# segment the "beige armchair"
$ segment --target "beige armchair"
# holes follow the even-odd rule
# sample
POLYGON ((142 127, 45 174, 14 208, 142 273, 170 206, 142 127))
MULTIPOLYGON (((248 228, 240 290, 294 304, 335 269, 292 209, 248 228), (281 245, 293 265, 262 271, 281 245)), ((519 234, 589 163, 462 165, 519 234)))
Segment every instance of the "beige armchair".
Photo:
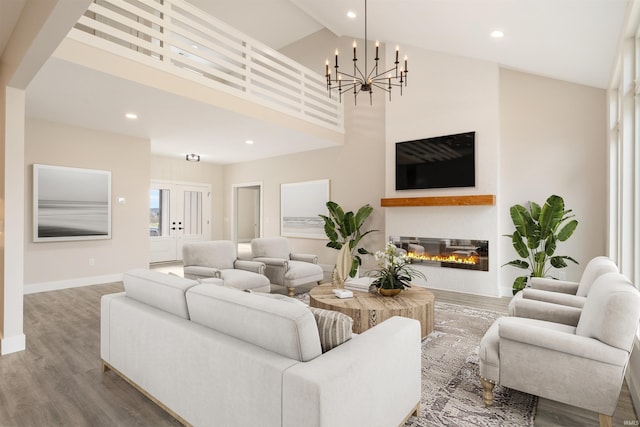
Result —
POLYGON ((281 237, 268 237, 264 238, 256 238, 251 241, 251 247, 253 260, 266 264, 265 274, 273 284, 281 285, 287 288, 289 296, 293 296, 295 287, 315 282, 319 284, 323 278, 323 270, 318 264, 318 259, 317 255, 297 253, 291 253, 288 239, 281 237))
POLYGON ((640 318, 640 293, 625 277, 617 273, 606 273, 595 280, 583 306, 577 327, 540 320, 517 317, 503 317, 498 319, 485 334, 480 344, 480 372, 485 404, 491 406, 493 387, 497 384, 599 413, 601 426, 610 426, 612 415, 616 407, 640 318))
POLYGON ((526 317, 568 324, 576 327, 582 309, 594 281, 603 274, 619 272, 617 266, 610 258, 603 256, 593 258, 587 265, 579 282, 564 281, 547 278, 531 278, 531 287, 518 292, 510 301, 508 311, 511 316, 526 317))
POLYGON ((260 292, 270 292, 270 281, 264 274, 266 266, 262 263, 253 261, 237 259, 237 247, 232 241, 220 240, 218 241, 207 241, 184 243, 183 248, 183 270, 185 278, 196 279, 221 279, 223 286, 260 292))

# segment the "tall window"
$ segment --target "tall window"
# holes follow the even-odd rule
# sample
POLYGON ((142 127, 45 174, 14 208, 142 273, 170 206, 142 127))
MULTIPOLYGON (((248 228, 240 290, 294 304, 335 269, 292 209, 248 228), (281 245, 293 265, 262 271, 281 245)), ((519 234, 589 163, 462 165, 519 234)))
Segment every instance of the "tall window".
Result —
POLYGON ((617 263, 621 272, 629 278, 636 286, 640 286, 640 109, 637 105, 640 101, 640 42, 638 38, 638 27, 632 31, 635 35, 626 39, 619 57, 612 85, 609 91, 609 254, 617 263))

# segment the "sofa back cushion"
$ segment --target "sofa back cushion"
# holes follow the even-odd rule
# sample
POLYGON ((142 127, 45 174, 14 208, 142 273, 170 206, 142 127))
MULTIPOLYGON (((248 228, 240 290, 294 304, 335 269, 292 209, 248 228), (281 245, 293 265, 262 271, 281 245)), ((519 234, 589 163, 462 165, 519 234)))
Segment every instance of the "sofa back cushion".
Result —
POLYGON ((602 275, 608 273, 617 273, 618 271, 617 265, 609 258, 605 256, 599 256, 590 260, 585 269, 580 280, 576 295, 579 296, 586 297, 590 291, 591 287, 597 278, 602 275))
POLYGON ((190 318, 185 294, 188 289, 198 284, 196 281, 183 278, 178 276, 145 269, 133 269, 124 273, 123 278, 124 287, 127 297, 168 312, 186 319, 190 318))
POLYGON ((255 258, 264 257, 271 258, 290 259, 290 249, 288 240, 283 237, 267 237, 263 238, 257 238, 252 240, 251 243, 252 256, 255 258))
POLYGON ((224 240, 217 241, 205 241, 185 243, 183 246, 183 260, 184 266, 196 266, 223 269, 233 269, 235 261, 237 257, 236 245, 232 241, 224 240))
POLYGON ((292 304, 296 304, 310 310, 314 317, 317 325, 322 352, 322 354, 338 346, 352 338, 353 319, 347 315, 339 312, 322 309, 309 306, 298 299, 279 294, 254 293, 254 295, 276 299, 292 304))
POLYGON ((584 336, 597 339, 604 343, 630 352, 637 329, 640 316, 640 294, 626 277, 617 273, 607 273, 597 278, 593 284, 590 292, 586 299, 576 330, 576 335, 584 336))
POLYGON ((198 285, 188 290, 186 297, 192 322, 194 322, 298 361, 310 361, 321 354, 321 345, 315 319, 310 310, 306 307, 223 287, 206 285, 198 285))

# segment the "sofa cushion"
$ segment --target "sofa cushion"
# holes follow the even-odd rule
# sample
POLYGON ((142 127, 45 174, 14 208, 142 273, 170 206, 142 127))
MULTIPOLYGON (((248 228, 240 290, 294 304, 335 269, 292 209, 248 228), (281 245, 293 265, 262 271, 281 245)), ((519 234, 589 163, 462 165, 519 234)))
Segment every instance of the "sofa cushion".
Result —
POLYGON ((262 296, 262 297, 274 299, 288 303, 298 305, 298 306, 308 308, 308 305, 302 301, 296 298, 288 297, 290 296, 274 293, 275 294, 260 292, 254 292, 253 294, 258 296, 262 296))
POLYGON ((640 294, 626 277, 617 273, 607 273, 598 277, 593 284, 585 303, 576 330, 576 334, 590 338, 595 338, 606 344, 627 351, 631 350, 638 326, 638 318, 640 314, 640 294))
POLYGON ((258 258, 262 257, 271 258, 290 259, 290 250, 288 240, 282 237, 264 237, 262 238, 257 238, 252 240, 251 245, 252 255, 254 258, 258 258))
POLYGON ((309 281, 307 282, 319 281, 323 279, 323 271, 321 266, 307 262, 297 261, 289 261, 290 268, 287 270, 284 277, 287 282, 295 282, 304 279, 309 281))
POLYGON ((291 304, 295 304, 310 309, 315 318, 319 334, 322 351, 324 353, 351 339, 352 335, 353 319, 347 315, 339 312, 312 307, 310 307, 306 304, 298 299, 279 294, 253 293, 256 295, 280 300, 291 304))
POLYGON ((310 309, 315 318, 320 340, 322 351, 324 353, 351 339, 352 335, 353 319, 347 315, 342 313, 308 306, 308 305, 298 299, 279 294, 253 293, 256 295, 280 300, 291 304, 295 304, 310 309))
POLYGON ((609 258, 605 256, 598 256, 589 261, 582 275, 576 294, 578 296, 586 297, 590 291, 591 288, 596 279, 602 275, 608 273, 617 273, 618 271, 617 265, 609 258))
POLYGON ((334 348, 351 339, 352 335, 353 319, 347 315, 339 312, 311 307, 309 308, 314 315, 319 333, 322 352, 326 352, 334 348))
POLYGON ((236 269, 225 269, 220 271, 224 286, 230 287, 243 290, 247 289, 268 288, 270 285, 270 281, 265 275, 242 270, 236 269))
POLYGON ((318 331, 314 317, 306 307, 256 295, 230 288, 206 285, 197 285, 190 289, 186 295, 191 320, 194 322, 298 361, 309 361, 322 354, 318 331))
POLYGON ((201 241, 185 243, 183 246, 183 257, 185 266, 201 266, 222 269, 234 268, 233 264, 237 257, 236 246, 232 241, 224 240, 216 241, 201 241))
POLYGON ((198 284, 196 281, 183 278, 178 276, 145 269, 133 269, 124 273, 123 280, 125 291, 128 297, 138 301, 181 317, 186 319, 190 319, 185 293, 188 289, 198 284))

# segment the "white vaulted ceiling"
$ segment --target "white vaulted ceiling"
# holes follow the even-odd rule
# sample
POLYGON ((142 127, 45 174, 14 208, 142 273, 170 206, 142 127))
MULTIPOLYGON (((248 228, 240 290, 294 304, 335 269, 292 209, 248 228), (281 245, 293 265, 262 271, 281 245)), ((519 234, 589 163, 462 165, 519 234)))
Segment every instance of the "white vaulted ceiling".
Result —
MULTIPOLYGON (((629 1, 625 0, 368 0, 368 39, 401 45, 403 52, 418 48, 494 62, 508 68, 600 88, 608 87, 629 1), (488 34, 497 28, 506 34, 502 39, 492 39, 488 34)), ((111 117, 109 112, 122 111, 148 89, 131 87, 130 83, 119 81, 83 68, 68 70, 65 65, 52 61, 41 70, 27 90, 28 115, 77 125, 88 124, 94 128, 149 138, 152 142, 152 150, 160 154, 177 155, 185 151, 185 143, 192 139, 193 147, 188 150, 220 163, 236 162, 240 159, 269 157, 299 150, 301 135, 289 133, 288 129, 261 129, 261 125, 240 116, 229 116, 214 124, 202 118, 212 116, 202 104, 181 100, 179 109, 166 107, 177 102, 167 94, 153 93, 153 102, 145 103, 144 124, 136 124, 111 117), (119 96, 107 97, 100 103, 92 102, 85 85, 71 83, 84 80, 112 85, 119 96), (214 152, 208 153, 207 137, 218 133, 220 137, 214 152), (246 139, 255 139, 254 154, 247 157, 247 147, 238 145, 246 139), (248 130, 264 135, 264 139, 246 134, 248 130), (61 107, 60 92, 66 98, 61 107), (67 73, 67 78, 59 79, 62 72, 67 73)), ((195 5, 277 50, 325 27, 339 36, 364 38, 364 0, 189 0, 195 5), (347 10, 355 11, 357 18, 347 19, 347 10)), ((6 18, 9 7, 15 0, 0 0, 0 17, 6 18)), ((0 47, 5 46, 8 31, 0 31, 0 47)), ((323 141, 309 141, 311 149, 323 147, 323 141)), ((320 52, 318 63, 323 64, 325 54, 320 52)), ((2 20, 2 28, 10 25, 2 20)))

